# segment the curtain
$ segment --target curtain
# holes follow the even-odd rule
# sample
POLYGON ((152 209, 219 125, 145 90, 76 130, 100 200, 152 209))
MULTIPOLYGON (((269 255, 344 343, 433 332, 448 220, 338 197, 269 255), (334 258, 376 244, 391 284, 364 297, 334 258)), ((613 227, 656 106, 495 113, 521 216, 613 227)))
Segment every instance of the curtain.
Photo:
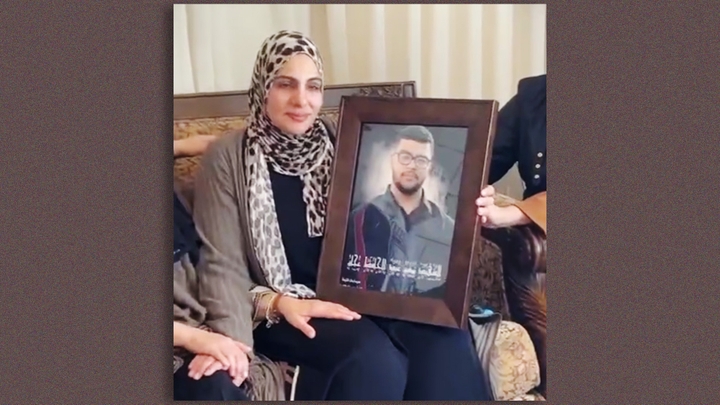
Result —
MULTIPOLYGON (((231 5, 174 5, 174 94, 244 90, 248 88, 256 53, 265 37, 281 29, 297 30, 307 34, 317 43, 325 62, 326 84, 415 80, 420 97, 491 99, 498 100, 501 106, 515 94, 520 78, 546 73, 546 6, 542 4, 502 5, 458 4, 272 4, 253 4, 231 5)), ((514 170, 497 184, 498 191, 517 197, 523 193, 519 178, 514 170)))

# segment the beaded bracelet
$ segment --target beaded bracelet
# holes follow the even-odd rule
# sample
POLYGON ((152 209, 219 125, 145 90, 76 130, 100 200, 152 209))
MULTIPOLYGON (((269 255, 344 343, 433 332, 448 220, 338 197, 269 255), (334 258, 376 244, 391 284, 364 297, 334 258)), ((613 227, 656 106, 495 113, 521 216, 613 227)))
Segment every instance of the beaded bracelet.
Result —
POLYGON ((261 314, 265 308, 261 305, 262 303, 268 295, 273 294, 273 291, 261 291, 253 294, 253 309, 254 307, 253 316, 253 320, 258 321, 262 320, 261 314))

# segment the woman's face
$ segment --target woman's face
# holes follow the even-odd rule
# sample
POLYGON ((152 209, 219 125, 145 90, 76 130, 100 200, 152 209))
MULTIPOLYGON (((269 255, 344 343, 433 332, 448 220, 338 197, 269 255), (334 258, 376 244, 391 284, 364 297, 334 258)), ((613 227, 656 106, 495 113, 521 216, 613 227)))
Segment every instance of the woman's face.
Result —
POLYGON ((322 81, 318 70, 313 60, 305 54, 296 54, 290 58, 278 72, 270 87, 267 97, 266 106, 266 113, 271 122, 283 132, 293 135, 300 135, 306 132, 313 124, 318 115, 323 102, 322 81))

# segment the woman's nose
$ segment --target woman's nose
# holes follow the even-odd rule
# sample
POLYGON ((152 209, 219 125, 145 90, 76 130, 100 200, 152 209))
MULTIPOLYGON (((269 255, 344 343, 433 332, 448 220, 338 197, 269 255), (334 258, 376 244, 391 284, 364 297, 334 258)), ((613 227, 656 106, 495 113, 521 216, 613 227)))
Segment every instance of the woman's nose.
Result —
POLYGON ((291 101, 293 104, 298 106, 305 107, 307 104, 307 99, 304 90, 300 89, 299 89, 292 93, 294 94, 292 95, 291 101))

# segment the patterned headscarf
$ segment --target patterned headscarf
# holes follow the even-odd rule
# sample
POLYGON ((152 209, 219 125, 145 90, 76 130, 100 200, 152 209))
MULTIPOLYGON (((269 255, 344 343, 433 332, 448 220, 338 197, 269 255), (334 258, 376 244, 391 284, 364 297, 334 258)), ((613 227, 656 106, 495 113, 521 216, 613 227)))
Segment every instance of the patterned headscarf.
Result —
POLYGON ((307 206, 306 214, 309 237, 323 236, 327 203, 327 199, 334 148, 324 124, 318 118, 304 135, 285 134, 270 121, 265 110, 267 95, 278 72, 291 57, 298 54, 305 54, 314 61, 321 76, 323 72, 322 60, 313 42, 301 33, 290 31, 281 31, 265 39, 257 55, 249 92, 250 116, 248 122, 245 154, 247 187, 250 216, 250 229, 254 247, 265 276, 273 289, 291 296, 306 298, 314 297, 315 293, 304 285, 292 283, 288 264, 281 238, 268 168, 268 163, 277 172, 285 175, 301 177, 304 183, 303 199, 307 206))

